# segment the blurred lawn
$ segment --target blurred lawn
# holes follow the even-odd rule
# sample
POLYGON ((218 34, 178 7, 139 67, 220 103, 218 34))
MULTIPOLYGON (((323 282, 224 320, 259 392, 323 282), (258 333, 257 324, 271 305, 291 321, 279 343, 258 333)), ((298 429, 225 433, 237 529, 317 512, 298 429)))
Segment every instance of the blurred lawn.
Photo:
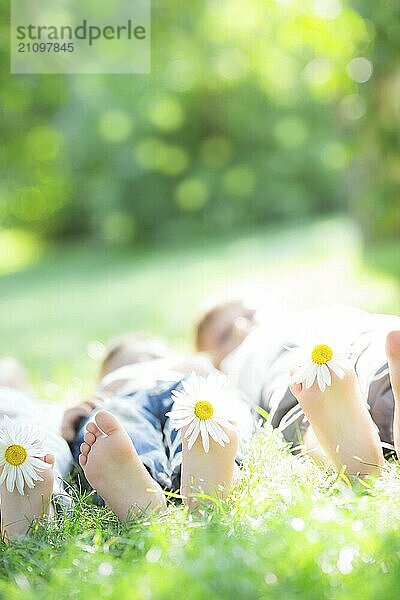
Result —
MULTIPOLYGON (((0 277, 0 355, 13 354, 27 362, 40 386, 40 392, 49 397, 58 397, 70 388, 79 394, 87 391, 95 371, 96 361, 92 358, 97 348, 96 341, 105 342, 112 336, 128 330, 145 330, 165 337, 180 348, 190 348, 193 322, 206 296, 217 291, 224 293, 243 285, 266 286, 290 307, 295 309, 334 302, 350 302, 370 310, 399 311, 399 285, 392 273, 383 273, 383 266, 389 264, 388 255, 396 265, 396 246, 379 258, 379 252, 372 252, 368 268, 364 262, 361 239, 357 228, 346 219, 324 220, 299 228, 253 230, 250 234, 233 234, 218 239, 183 241, 145 249, 120 251, 88 245, 55 246, 44 249, 40 259, 38 249, 30 254, 33 262, 20 270, 0 277)), ((9 253, 2 256, 9 264, 12 257, 9 253)))
POLYGON ((368 250, 366 254, 366 262, 369 267, 375 271, 378 271, 400 280, 400 246, 399 242, 395 242, 387 241, 389 242, 381 243, 368 250))

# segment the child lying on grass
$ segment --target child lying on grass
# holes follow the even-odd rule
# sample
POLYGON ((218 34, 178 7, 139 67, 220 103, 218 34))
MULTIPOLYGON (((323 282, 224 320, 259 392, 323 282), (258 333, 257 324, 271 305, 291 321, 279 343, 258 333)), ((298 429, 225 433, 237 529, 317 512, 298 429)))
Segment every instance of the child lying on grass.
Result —
POLYGON ((74 453, 88 481, 121 520, 126 519, 130 511, 141 511, 146 508, 161 509, 166 507, 165 490, 180 490, 184 504, 191 505, 195 502, 195 495, 200 492, 225 498, 231 486, 240 458, 253 432, 254 421, 250 406, 236 390, 228 390, 212 377, 217 374, 210 363, 202 358, 179 356, 164 346, 163 352, 151 350, 157 347, 156 341, 151 339, 138 340, 135 336, 127 335, 114 342, 109 349, 101 369, 102 379, 96 392, 103 397, 103 406, 86 417, 74 441, 74 453), (181 407, 176 420, 169 417, 174 405, 174 390, 179 390, 182 384, 185 390, 178 394, 181 407), (211 427, 210 437, 221 440, 222 444, 211 440, 205 453, 205 424, 211 427), (224 417, 225 411, 233 415, 238 427, 232 428, 224 417), (195 423, 199 423, 198 437, 189 451, 192 436, 185 434, 195 433, 195 423), (176 424, 183 424, 182 431, 173 429, 176 424), (224 424, 222 431, 217 421, 224 424), (226 398, 216 398, 220 393, 226 398), (217 404, 221 412, 217 416, 217 404))
MULTIPOLYGON (((378 474, 383 464, 382 447, 395 449, 400 457, 400 330, 400 317, 384 315, 373 315, 351 307, 334 307, 292 315, 272 304, 273 308, 263 311, 263 320, 257 320, 256 310, 240 300, 218 304, 211 308, 201 317, 196 330, 197 351, 208 353, 216 367, 225 373, 234 385, 248 394, 252 401, 268 412, 271 425, 280 429, 287 440, 295 447, 300 443, 308 451, 332 464, 338 471, 345 466, 349 474, 378 474), (317 383, 307 386, 305 381, 291 385, 288 375, 293 364, 294 350, 299 340, 307 336, 307 332, 323 331, 328 328, 344 335, 351 348, 354 367, 347 369, 342 378, 331 372, 331 383, 323 393, 317 383)), ((328 357, 317 358, 314 367, 326 364, 328 357)), ((312 351, 321 350, 324 340, 320 340, 312 351)), ((333 349, 324 345, 329 354, 333 349)))

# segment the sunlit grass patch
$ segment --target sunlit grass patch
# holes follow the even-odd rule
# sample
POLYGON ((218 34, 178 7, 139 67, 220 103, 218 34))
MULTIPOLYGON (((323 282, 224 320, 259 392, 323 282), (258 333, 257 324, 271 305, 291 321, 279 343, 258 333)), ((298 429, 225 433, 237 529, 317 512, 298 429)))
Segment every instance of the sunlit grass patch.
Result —
POLYGON ((203 503, 192 513, 173 503, 164 515, 144 514, 123 525, 105 508, 93 506, 90 496, 75 494, 73 509, 53 525, 35 523, 28 539, 13 542, 0 553, 0 590, 6 598, 80 598, 163 599, 300 598, 316 600, 336 598, 392 599, 398 586, 400 542, 397 531, 400 522, 399 469, 392 465, 381 480, 370 480, 364 485, 349 485, 328 470, 322 470, 305 457, 291 455, 287 445, 278 434, 267 427, 256 434, 244 466, 242 479, 228 500, 203 503))

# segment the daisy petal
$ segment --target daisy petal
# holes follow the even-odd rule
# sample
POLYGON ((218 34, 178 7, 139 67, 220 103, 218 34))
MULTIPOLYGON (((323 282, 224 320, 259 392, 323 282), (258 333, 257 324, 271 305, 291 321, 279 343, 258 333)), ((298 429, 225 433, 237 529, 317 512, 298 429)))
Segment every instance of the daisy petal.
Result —
POLYGON ((31 465, 36 469, 40 470, 39 471, 48 469, 52 467, 52 465, 43 461, 44 460, 39 459, 35 457, 32 457, 30 460, 31 465))
POLYGON ((322 367, 323 377, 326 385, 329 386, 331 385, 332 381, 330 371, 326 364, 325 363, 322 367))
POLYGON ((203 419, 201 422, 200 420, 200 429, 202 440, 202 442, 205 453, 209 453, 209 437, 206 423, 203 419))
POLYGON ((231 441, 230 440, 228 436, 224 430, 216 423, 211 420, 210 419, 209 428, 209 432, 212 438, 218 443, 223 446, 231 441))
POLYGON ((33 466, 26 462, 23 467, 24 474, 25 478, 27 476, 33 479, 34 480, 41 481, 43 480, 38 473, 33 467, 33 466))
POLYGON ((197 420, 196 425, 189 439, 188 440, 188 448, 190 451, 196 441, 198 436, 200 432, 200 424, 199 420, 197 420))
POLYGON ((214 422, 218 423, 221 426, 227 429, 232 431, 236 431, 237 428, 235 424, 233 424, 226 419, 223 418, 218 416, 214 416, 213 418, 214 422))
POLYGON ((194 417, 192 421, 188 427, 185 433, 185 438, 188 438, 194 430, 198 421, 197 417, 194 417))
POLYGON ((0 476, 0 486, 4 482, 7 476, 8 472, 8 466, 6 465, 3 469, 0 476))
POLYGON ((306 378, 307 374, 307 368, 305 367, 298 367, 292 376, 292 383, 295 384, 299 384, 303 382, 306 378))
POLYGON ((17 471, 16 467, 12 466, 8 469, 8 471, 6 483, 6 487, 9 492, 13 492, 14 491, 16 476, 16 471, 17 471))
POLYGON ((319 368, 317 371, 317 377, 318 385, 322 393, 323 392, 324 392, 326 388, 325 380, 324 379, 323 374, 323 370, 319 368))
POLYGON ((219 429, 220 429, 218 425, 211 419, 210 419, 207 424, 208 432, 210 436, 216 443, 220 443, 219 429))
POLYGON ((346 359, 337 359, 333 362, 335 362, 337 366, 338 366, 345 371, 348 370, 352 369, 354 365, 352 364, 350 360, 346 359))
POLYGON ((186 417, 187 418, 177 420, 173 422, 173 425, 175 429, 180 429, 191 423, 193 419, 193 415, 190 415, 186 417))
POLYGON ((311 367, 310 365, 309 371, 308 371, 305 383, 307 389, 311 388, 315 381, 318 372, 316 366, 312 365, 311 367))
POLYGON ((21 469, 16 469, 16 485, 17 489, 21 495, 24 495, 24 480, 21 469))
POLYGON ((343 379, 345 375, 345 372, 341 369, 342 368, 335 363, 336 362, 330 361, 326 364, 328 364, 330 369, 341 379, 343 379))
POLYGON ((34 480, 25 472, 23 475, 21 474, 22 477, 24 482, 25 482, 25 485, 31 489, 33 489, 35 486, 34 480))

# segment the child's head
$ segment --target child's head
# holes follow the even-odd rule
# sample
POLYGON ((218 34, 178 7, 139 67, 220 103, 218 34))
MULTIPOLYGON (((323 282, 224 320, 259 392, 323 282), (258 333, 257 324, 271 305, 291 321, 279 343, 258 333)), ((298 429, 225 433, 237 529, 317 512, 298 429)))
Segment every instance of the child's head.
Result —
POLYGON ((100 370, 100 378, 117 369, 127 365, 163 358, 169 355, 172 351, 161 339, 149 336, 143 333, 132 332, 118 337, 114 339, 107 345, 104 358, 100 370))
POLYGON ((231 352, 240 345, 250 332, 255 324, 255 316, 256 312, 255 308, 249 306, 242 300, 233 300, 224 302, 215 305, 204 313, 199 320, 195 330, 195 343, 197 351, 202 352, 208 352, 215 367, 219 368, 221 361, 231 352))

